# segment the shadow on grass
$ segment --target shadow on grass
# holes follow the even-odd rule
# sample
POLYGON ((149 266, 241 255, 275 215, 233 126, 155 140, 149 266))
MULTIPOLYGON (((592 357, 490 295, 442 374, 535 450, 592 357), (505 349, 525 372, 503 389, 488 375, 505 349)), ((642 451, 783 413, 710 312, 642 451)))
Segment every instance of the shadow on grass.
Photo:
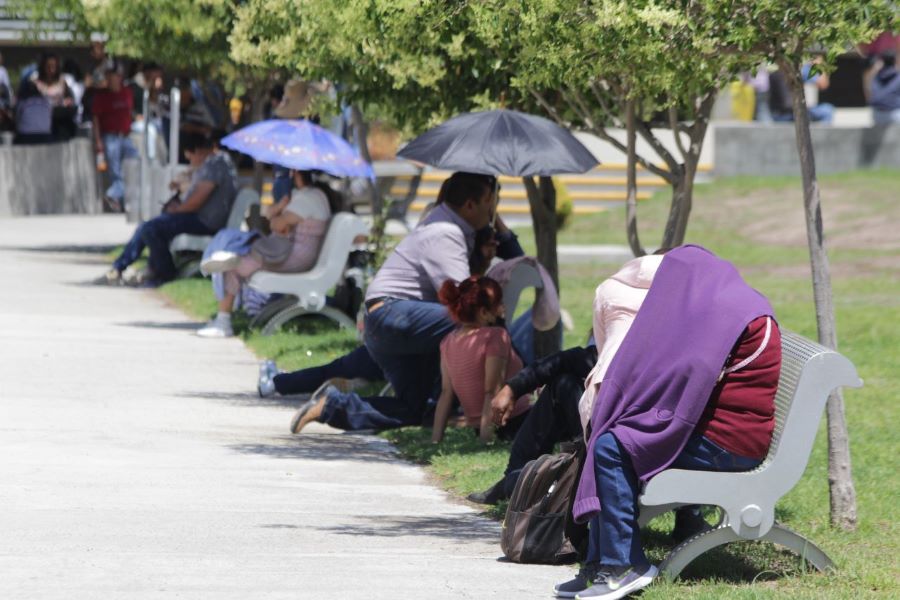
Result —
POLYGON ((397 463, 399 458, 389 445, 376 438, 353 434, 326 434, 304 433, 297 436, 278 438, 278 443, 264 444, 239 444, 226 446, 231 450, 243 454, 251 454, 269 456, 274 458, 335 461, 350 461, 368 463, 397 463))
POLYGON ((402 537, 426 537, 457 540, 466 542, 479 541, 498 543, 500 531, 497 523, 485 519, 475 514, 461 514, 452 516, 437 517, 419 516, 373 515, 357 523, 316 528, 320 531, 340 535, 395 538, 402 537))
POLYGON ((409 427, 381 432, 381 436, 397 446, 400 452, 405 458, 420 464, 431 464, 433 458, 438 455, 470 455, 482 453, 488 450, 509 453, 510 443, 497 440, 488 447, 481 443, 471 428, 447 428, 442 444, 431 444, 431 429, 422 427, 409 427))

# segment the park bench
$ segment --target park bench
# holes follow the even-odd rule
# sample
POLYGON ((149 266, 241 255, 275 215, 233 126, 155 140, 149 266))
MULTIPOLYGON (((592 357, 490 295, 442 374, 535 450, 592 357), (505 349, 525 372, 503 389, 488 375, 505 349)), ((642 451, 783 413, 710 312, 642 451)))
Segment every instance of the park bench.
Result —
POLYGON ((270 335, 293 318, 309 314, 319 314, 334 321, 343 327, 354 327, 355 323, 347 314, 326 304, 327 293, 345 278, 346 266, 356 238, 368 235, 368 227, 361 218, 351 213, 341 212, 332 217, 316 262, 311 270, 300 273, 278 273, 258 270, 247 283, 251 287, 267 294, 280 294, 284 296, 270 302, 252 321, 251 326, 261 327, 263 335, 270 335))
POLYGON ((782 336, 782 366, 776 398, 776 424, 767 457, 758 468, 747 472, 730 473, 671 469, 661 472, 647 483, 640 498, 640 522, 642 526, 655 517, 680 506, 697 504, 717 506, 723 517, 715 528, 686 540, 671 551, 660 566, 660 571, 670 579, 676 578, 684 568, 700 555, 718 546, 736 541, 757 540, 772 542, 790 550, 821 571, 832 570, 833 564, 826 554, 809 540, 775 521, 775 503, 795 486, 806 468, 828 395, 839 386, 860 387, 862 383, 853 364, 842 355, 794 333, 783 331, 782 336))
MULTIPOLYGON (((205 249, 212 240, 211 236, 180 234, 174 238, 170 244, 170 251, 175 261, 178 271, 179 278, 191 277, 199 273, 200 260, 205 249)), ((256 191, 250 188, 242 188, 238 193, 232 205, 225 228, 240 229, 249 208, 260 203, 260 196, 256 191)))

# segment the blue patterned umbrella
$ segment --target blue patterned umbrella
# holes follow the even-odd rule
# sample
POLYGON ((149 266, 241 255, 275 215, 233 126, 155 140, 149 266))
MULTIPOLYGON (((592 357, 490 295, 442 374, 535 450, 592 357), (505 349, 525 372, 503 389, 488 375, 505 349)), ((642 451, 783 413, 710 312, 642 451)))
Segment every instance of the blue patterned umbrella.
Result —
POLYGON ((361 177, 374 178, 372 167, 344 140, 327 130, 307 120, 266 120, 243 128, 221 139, 222 145, 252 157, 258 161, 299 170, 319 170, 338 177, 361 177))

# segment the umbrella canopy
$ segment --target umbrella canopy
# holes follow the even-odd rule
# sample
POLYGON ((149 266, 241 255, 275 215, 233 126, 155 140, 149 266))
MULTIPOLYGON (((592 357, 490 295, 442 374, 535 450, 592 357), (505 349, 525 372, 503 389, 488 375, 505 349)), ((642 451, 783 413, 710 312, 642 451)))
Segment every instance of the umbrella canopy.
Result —
POLYGON ((486 112, 464 113, 424 133, 405 146, 397 155, 402 158, 449 170, 508 176, 546 176, 564 173, 583 173, 598 165, 599 161, 567 130, 545 118, 509 110, 495 110, 486 112))
POLYGON ((306 120, 266 120, 243 128, 221 139, 222 145, 250 156, 259 161, 299 170, 319 170, 338 177, 375 177, 371 166, 344 140, 327 130, 306 120))

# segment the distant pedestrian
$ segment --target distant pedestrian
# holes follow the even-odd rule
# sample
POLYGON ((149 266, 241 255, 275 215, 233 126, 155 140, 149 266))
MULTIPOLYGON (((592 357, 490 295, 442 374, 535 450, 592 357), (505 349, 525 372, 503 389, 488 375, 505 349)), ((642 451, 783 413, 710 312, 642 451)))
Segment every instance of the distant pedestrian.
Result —
POLYGON ((52 112, 52 132, 57 140, 67 140, 75 135, 75 119, 77 110, 73 94, 62 75, 59 57, 52 53, 44 53, 39 60, 37 71, 31 75, 31 80, 44 98, 49 102, 52 112))
POLYGON ((96 151, 104 153, 110 180, 110 184, 105 193, 106 202, 115 211, 120 212, 124 210, 125 187, 122 172, 122 161, 127 158, 135 158, 139 155, 129 138, 131 130, 133 100, 131 90, 123 86, 122 73, 113 65, 105 74, 107 87, 96 92, 93 102, 93 122, 96 151))
POLYGON ((896 67, 896 52, 888 51, 883 53, 873 67, 874 75, 870 81, 867 92, 868 101, 873 110, 873 120, 876 125, 885 125, 893 123, 900 123, 900 74, 896 67))

